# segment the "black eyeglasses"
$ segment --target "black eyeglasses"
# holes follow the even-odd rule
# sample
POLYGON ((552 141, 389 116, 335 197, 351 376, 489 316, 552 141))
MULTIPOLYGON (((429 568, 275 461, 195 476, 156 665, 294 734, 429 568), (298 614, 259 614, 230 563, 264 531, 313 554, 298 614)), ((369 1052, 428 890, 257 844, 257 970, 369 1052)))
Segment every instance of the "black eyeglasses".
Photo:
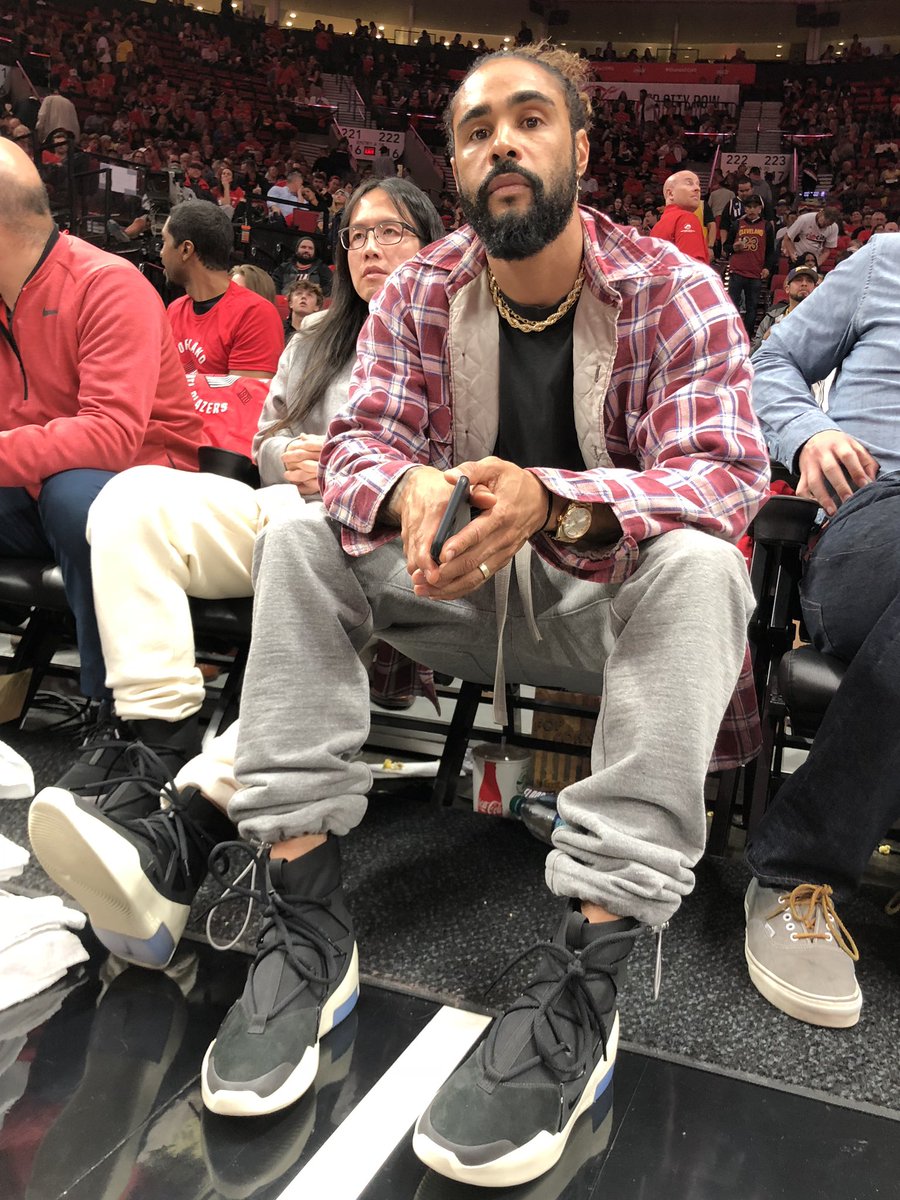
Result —
POLYGON ((418 238, 418 231, 408 224, 397 219, 396 221, 382 221, 371 227, 357 226, 350 226, 341 230, 338 236, 343 247, 348 250, 359 250, 364 248, 368 242, 369 232, 373 233, 377 243, 384 246, 398 244, 407 232, 418 238))

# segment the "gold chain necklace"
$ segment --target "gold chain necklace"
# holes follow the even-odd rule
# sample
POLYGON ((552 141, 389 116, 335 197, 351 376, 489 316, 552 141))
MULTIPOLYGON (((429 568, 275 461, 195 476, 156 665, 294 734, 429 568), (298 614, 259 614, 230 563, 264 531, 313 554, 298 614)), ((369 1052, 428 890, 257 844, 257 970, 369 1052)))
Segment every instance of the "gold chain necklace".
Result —
POLYGON ((568 313, 578 300, 583 287, 585 276, 583 261, 578 275, 570 291, 555 311, 545 318, 539 321, 523 318, 510 309, 489 266, 487 267, 490 292, 494 303, 503 319, 513 328, 521 332, 532 333, 542 332, 558 322, 568 313))

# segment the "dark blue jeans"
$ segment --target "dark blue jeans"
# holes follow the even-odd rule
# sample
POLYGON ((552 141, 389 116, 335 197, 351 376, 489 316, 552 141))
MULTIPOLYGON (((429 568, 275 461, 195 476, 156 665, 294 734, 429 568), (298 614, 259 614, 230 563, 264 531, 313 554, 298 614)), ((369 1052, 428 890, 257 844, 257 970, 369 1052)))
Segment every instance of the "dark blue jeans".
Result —
POLYGON ((900 472, 880 476, 843 504, 815 547, 801 588, 804 619, 815 647, 850 664, 819 729, 807 761, 785 781, 762 820, 747 849, 747 864, 764 885, 783 887, 805 882, 831 885, 844 899, 855 889, 874 847, 900 816, 900 472))
POLYGON ((0 556, 56 560, 60 565, 68 602, 75 616, 81 667, 81 690, 87 697, 106 698, 111 695, 105 687, 105 668, 94 608, 89 546, 86 539, 87 516, 90 505, 114 473, 84 469, 64 471, 45 480, 37 502, 22 488, 0 488, 0 556))
POLYGON ((756 327, 757 309, 762 283, 761 279, 753 279, 732 273, 729 278, 728 291, 730 297, 735 305, 739 310, 742 295, 744 300, 744 309, 743 320, 748 337, 752 338, 756 327))

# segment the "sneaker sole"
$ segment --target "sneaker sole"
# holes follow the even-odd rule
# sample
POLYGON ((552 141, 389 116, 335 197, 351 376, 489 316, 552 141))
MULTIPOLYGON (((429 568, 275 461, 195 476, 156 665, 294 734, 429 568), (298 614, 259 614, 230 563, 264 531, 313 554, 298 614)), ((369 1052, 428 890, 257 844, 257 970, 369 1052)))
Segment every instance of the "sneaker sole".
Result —
POLYGON ((191 908, 163 897, 145 875, 137 849, 112 827, 81 810, 70 792, 52 787, 41 790, 30 807, 28 824, 29 838, 37 858, 50 877, 68 892, 87 913, 96 936, 111 952, 133 964, 158 969, 168 966, 187 921, 191 908))
MULTIPOLYGON (((213 1113, 228 1116, 259 1116, 276 1112, 289 1106, 301 1098, 315 1081, 319 1065, 319 1041, 307 1049, 300 1062, 283 1084, 271 1094, 263 1096, 249 1090, 228 1089, 210 1090, 207 1083, 207 1070, 216 1043, 215 1039, 206 1051, 201 1072, 201 1093, 204 1106, 213 1113)), ((323 1006, 318 1033, 319 1040, 342 1022, 352 1012, 359 998, 358 952, 355 944, 348 969, 338 986, 323 1006)))
POLYGON ((858 985, 854 994, 850 997, 834 1000, 808 993, 792 987, 761 964, 752 953, 749 946, 749 936, 745 933, 745 957, 751 982, 768 1002, 791 1017, 809 1024, 832 1028, 850 1028, 859 1021, 862 1003, 861 991, 858 985))
POLYGON ((600 1060, 563 1130, 554 1135, 544 1130, 522 1146, 491 1162, 474 1166, 461 1163, 452 1150, 435 1142, 420 1130, 418 1122, 412 1140, 413 1150, 423 1163, 443 1176, 465 1184, 484 1187, 513 1187, 536 1179, 552 1168, 561 1158, 572 1130, 580 1116, 593 1106, 612 1083, 619 1036, 619 1021, 617 1013, 607 1044, 607 1057, 600 1060))

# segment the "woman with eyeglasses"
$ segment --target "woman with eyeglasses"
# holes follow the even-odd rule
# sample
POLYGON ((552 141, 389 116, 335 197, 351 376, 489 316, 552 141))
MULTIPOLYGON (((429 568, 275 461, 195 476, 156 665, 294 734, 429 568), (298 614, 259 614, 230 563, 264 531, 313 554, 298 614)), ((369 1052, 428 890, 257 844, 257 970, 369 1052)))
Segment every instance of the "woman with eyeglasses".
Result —
MULTIPOLYGON (((173 775, 200 750, 198 714, 204 695, 203 679, 196 663, 188 597, 229 598, 252 595, 251 564, 257 532, 272 516, 318 495, 318 459, 330 420, 347 402, 358 337, 372 299, 390 273, 444 232, 429 197, 407 180, 366 181, 347 202, 341 220, 330 309, 309 318, 286 346, 268 393, 252 449, 264 486, 257 490, 226 476, 141 467, 116 475, 90 510, 89 525, 96 608, 109 685, 114 695, 122 751, 135 738, 151 744, 173 775)), ((232 768, 236 729, 228 731, 179 775, 179 786, 194 785, 202 791, 193 803, 201 827, 218 837, 224 817, 204 797, 224 806, 235 788, 232 768)), ((99 753, 93 739, 81 748, 75 776, 69 771, 56 795, 64 816, 74 814, 77 789, 125 772, 119 751, 99 753)), ((145 789, 147 813, 157 808, 160 780, 154 777, 145 789)), ((129 819, 142 814, 128 804, 129 819)))
POLYGON ((331 307, 319 317, 306 321, 301 337, 293 338, 279 364, 253 447, 263 483, 278 482, 281 473, 305 495, 318 493, 317 472, 319 454, 330 419, 347 399, 357 337, 368 314, 368 305, 389 274, 425 245, 443 235, 443 227, 429 198, 408 180, 366 180, 346 204, 339 227, 331 307), (346 276, 350 286, 339 286, 340 276, 346 276))

